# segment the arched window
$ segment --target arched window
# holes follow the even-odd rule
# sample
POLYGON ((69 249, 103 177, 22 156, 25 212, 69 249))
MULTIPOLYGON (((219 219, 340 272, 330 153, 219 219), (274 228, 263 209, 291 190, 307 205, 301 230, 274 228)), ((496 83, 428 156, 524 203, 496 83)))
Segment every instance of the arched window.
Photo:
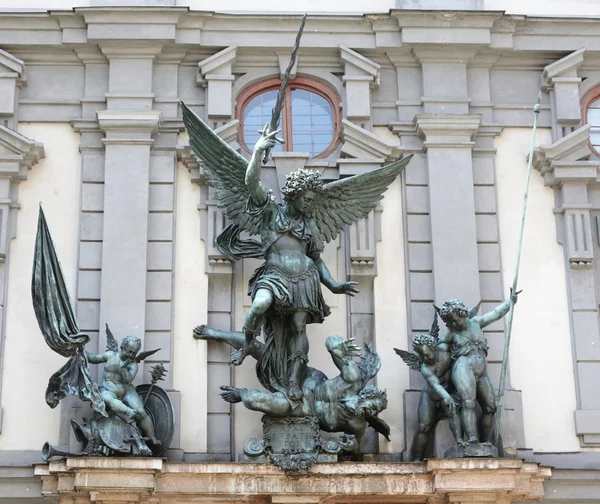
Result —
POLYGON ((583 124, 591 124, 590 135, 590 143, 592 148, 599 157, 600 155, 600 85, 587 93, 582 100, 582 110, 583 124))
MULTIPOLYGON (((313 157, 325 157, 333 151, 338 139, 339 115, 339 98, 323 84, 309 79, 299 77, 291 81, 286 91, 280 126, 281 136, 285 141, 285 145, 277 144, 274 152, 288 151, 307 152, 313 157)), ((245 89, 238 97, 237 117, 240 121, 240 137, 242 146, 250 153, 265 124, 270 123, 272 110, 275 105, 277 94, 281 83, 280 79, 270 79, 245 89)))

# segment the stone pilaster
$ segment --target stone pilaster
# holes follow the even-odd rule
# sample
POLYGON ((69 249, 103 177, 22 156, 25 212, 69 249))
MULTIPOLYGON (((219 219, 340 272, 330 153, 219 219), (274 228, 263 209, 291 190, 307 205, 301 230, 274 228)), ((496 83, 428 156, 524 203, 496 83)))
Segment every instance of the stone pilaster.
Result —
POLYGON ((102 266, 101 281, 100 328, 109 323, 117 335, 135 334, 143 340, 146 328, 157 324, 160 317, 170 320, 170 314, 163 314, 158 306, 146 314, 146 294, 147 284, 146 280, 148 245, 148 237, 162 238, 165 232, 162 219, 149 217, 149 196, 150 150, 153 143, 153 135, 158 126, 160 112, 152 110, 107 110, 98 112, 98 119, 101 129, 105 132, 104 203, 102 266))
POLYGON ((429 278, 411 278, 411 289, 416 295, 419 290, 421 300, 426 301, 432 300, 440 303, 447 299, 461 297, 468 305, 474 305, 481 299, 479 283, 474 191, 473 186, 473 166, 472 151, 475 144, 473 140, 480 124, 480 116, 466 115, 424 115, 416 117, 417 127, 424 140, 423 145, 426 151, 429 180, 429 210, 431 223, 433 272, 429 278))
MULTIPOLYGON (((205 245, 205 270, 208 277, 208 289, 207 324, 222 330, 233 330, 233 282, 234 268, 231 262, 220 252, 215 243, 216 238, 227 224, 225 216, 214 198, 214 189, 206 185, 202 167, 187 145, 179 145, 178 156, 192 174, 192 182, 199 184, 201 189, 199 206, 200 214, 200 235, 205 245)), ((232 407, 219 398, 220 386, 232 384, 232 374, 229 362, 231 348, 226 344, 213 341, 207 341, 207 392, 208 396, 207 415, 207 451, 205 458, 209 460, 221 460, 228 461, 233 457, 232 428, 232 407)), ((233 148, 237 148, 237 128, 233 136, 230 128, 226 126, 215 130, 233 148)))
POLYGON ((600 447, 600 404, 598 400, 598 384, 595 378, 600 372, 600 328, 598 318, 598 301, 593 264, 594 259, 593 226, 598 226, 590 214, 592 206, 589 196, 589 185, 597 183, 599 161, 593 157, 590 161, 589 136, 590 125, 586 125, 563 137, 551 145, 538 148, 535 153, 534 165, 543 177, 545 185, 553 187, 556 195, 555 213, 557 218, 558 241, 562 244, 565 256, 575 375, 577 387, 577 409, 575 413, 575 427, 583 447, 600 447))

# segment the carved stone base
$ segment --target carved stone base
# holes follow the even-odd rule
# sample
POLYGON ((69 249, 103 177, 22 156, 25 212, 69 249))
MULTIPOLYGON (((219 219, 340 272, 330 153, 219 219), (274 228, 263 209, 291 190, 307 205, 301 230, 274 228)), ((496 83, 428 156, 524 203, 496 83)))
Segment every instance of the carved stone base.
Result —
POLYGON ((458 444, 453 446, 444 452, 444 459, 463 458, 473 458, 477 457, 494 458, 498 458, 498 448, 489 443, 471 443, 465 446, 459 445, 458 444))
POLYGON ((262 419, 263 425, 263 439, 249 439, 244 446, 244 456, 238 461, 258 463, 270 462, 287 473, 294 474, 305 472, 316 463, 337 462, 337 455, 341 450, 341 446, 334 440, 323 441, 317 418, 308 416, 298 417, 272 417, 265 414, 262 419))

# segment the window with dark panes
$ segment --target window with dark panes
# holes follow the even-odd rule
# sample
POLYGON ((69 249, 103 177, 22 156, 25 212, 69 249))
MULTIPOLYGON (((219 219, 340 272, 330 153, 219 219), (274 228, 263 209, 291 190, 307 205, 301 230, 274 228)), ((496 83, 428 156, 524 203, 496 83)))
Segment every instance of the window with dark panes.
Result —
MULTIPOLYGON (((281 131, 280 135, 285 141, 285 145, 277 144, 273 152, 308 152, 311 158, 330 154, 337 141, 339 117, 339 99, 322 84, 306 79, 299 78, 291 82, 286 92, 280 125, 281 131)), ((239 117, 241 124, 241 138, 244 148, 251 151, 258 138, 264 125, 270 123, 271 114, 275 104, 280 83, 277 78, 254 86, 238 97, 239 117)))

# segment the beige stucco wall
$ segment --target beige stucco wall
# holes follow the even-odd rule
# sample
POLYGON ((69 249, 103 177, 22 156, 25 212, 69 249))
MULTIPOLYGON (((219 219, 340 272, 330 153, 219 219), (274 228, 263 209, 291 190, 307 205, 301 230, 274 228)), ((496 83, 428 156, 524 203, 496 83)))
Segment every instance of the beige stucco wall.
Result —
POLYGON ((208 282, 204 270, 204 244, 200 238, 199 212, 200 192, 199 186, 191 181, 191 175, 185 166, 179 162, 177 172, 175 263, 174 300, 174 328, 173 387, 181 393, 180 427, 181 431, 181 448, 188 452, 205 452, 207 445, 207 351, 206 342, 192 339, 192 328, 204 322, 207 317, 207 296, 208 282))
MULTIPOLYGON (((375 312, 375 327, 376 349, 382 361, 382 366, 377 378, 377 385, 387 390, 388 398, 388 408, 380 415, 391 427, 390 443, 379 435, 379 446, 381 452, 397 453, 405 450, 403 402, 403 392, 409 388, 409 370, 395 352, 394 348, 410 350, 407 346, 407 308, 405 266, 404 229, 401 176, 388 189, 381 203, 383 211, 381 215, 381 241, 377 246, 377 264, 378 274, 374 282, 375 312)), ((385 128, 375 128, 374 132, 389 141, 399 143, 398 137, 385 128)))
MULTIPOLYGON (((574 431, 574 413, 576 402, 566 282, 562 247, 556 241, 553 189, 544 186, 539 173, 533 172, 531 179, 518 286, 523 290, 515 311, 509 361, 513 387, 522 390, 526 446, 543 452, 580 451, 579 443, 574 431), (540 418, 550 419, 540 423, 540 418)), ((527 166, 526 158, 531 140, 531 130, 526 128, 506 128, 494 143, 497 149, 496 166, 498 208, 504 285, 508 288, 512 283, 521 211, 521 204, 527 166)), ((536 144, 551 144, 550 130, 544 129, 537 132, 536 144)))
POLYGON ((39 450, 46 440, 56 445, 58 440, 60 408, 50 409, 45 402, 45 391, 49 377, 66 363, 66 359, 53 352, 45 343, 38 326, 33 310, 31 299, 31 274, 38 215, 38 202, 42 203, 72 299, 75 298, 77 262, 80 172, 79 137, 68 124, 19 124, 19 133, 44 144, 46 157, 29 172, 28 180, 20 183, 19 190, 19 202, 22 207, 18 210, 16 238, 11 242, 6 320, 6 337, 2 386, 3 428, 0 437, 0 450, 39 450))

